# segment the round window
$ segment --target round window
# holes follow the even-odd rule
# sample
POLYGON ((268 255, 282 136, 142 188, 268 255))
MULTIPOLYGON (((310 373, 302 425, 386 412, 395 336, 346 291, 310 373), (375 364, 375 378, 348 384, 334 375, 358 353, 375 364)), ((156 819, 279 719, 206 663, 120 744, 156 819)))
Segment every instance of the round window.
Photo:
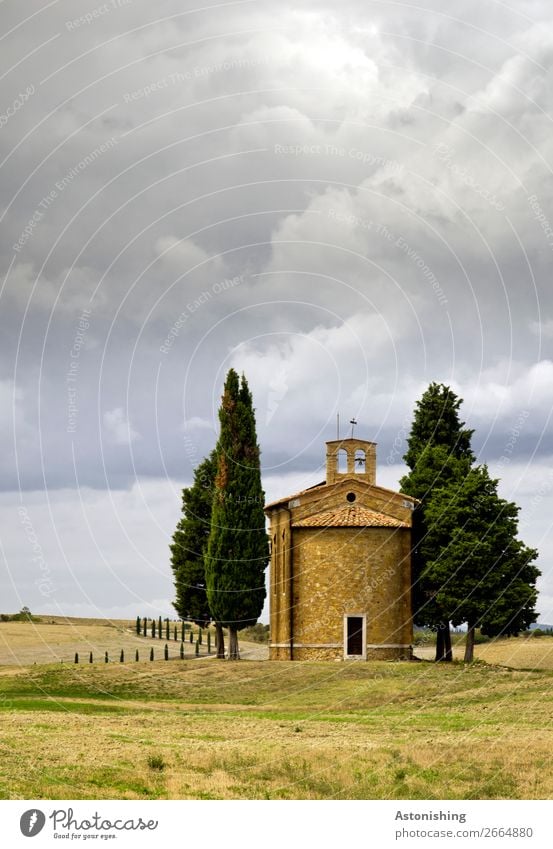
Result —
POLYGON ((356 494, 353 492, 349 492, 346 497, 348 502, 352 503, 355 502, 356 498, 356 494))

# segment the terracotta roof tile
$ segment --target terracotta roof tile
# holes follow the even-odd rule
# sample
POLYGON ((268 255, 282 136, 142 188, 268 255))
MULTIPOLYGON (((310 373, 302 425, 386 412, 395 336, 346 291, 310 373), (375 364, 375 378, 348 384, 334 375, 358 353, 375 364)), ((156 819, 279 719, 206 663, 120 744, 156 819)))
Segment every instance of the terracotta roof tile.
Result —
POLYGON ((296 528, 309 527, 379 527, 406 528, 410 526, 391 516, 362 507, 353 505, 331 511, 319 513, 309 517, 295 521, 292 526, 296 528))

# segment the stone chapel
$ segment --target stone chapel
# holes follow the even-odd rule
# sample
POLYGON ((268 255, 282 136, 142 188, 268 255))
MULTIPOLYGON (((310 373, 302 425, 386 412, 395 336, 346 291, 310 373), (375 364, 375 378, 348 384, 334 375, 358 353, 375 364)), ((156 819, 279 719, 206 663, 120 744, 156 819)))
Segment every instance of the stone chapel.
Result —
POLYGON ((411 529, 415 499, 376 485, 376 443, 355 438, 326 442, 326 481, 269 504, 265 508, 270 521, 271 554, 270 577, 270 659, 275 660, 329 660, 410 659, 412 650, 411 589, 411 529))

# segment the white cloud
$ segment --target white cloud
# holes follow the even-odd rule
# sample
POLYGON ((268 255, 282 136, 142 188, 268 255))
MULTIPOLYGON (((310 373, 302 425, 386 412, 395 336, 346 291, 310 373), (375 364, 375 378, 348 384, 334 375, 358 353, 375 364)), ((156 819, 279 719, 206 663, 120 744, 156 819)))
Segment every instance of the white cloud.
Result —
POLYGON ((103 418, 104 426, 110 439, 118 445, 129 445, 136 440, 141 438, 139 433, 131 427, 129 420, 125 415, 122 407, 118 407, 105 412, 103 418))
MULTIPOLYGON (((76 319, 83 308, 89 307, 90 299, 98 284, 98 274, 91 268, 76 266, 62 269, 53 279, 43 273, 39 275, 32 262, 16 262, 13 267, 7 280, 6 296, 15 301, 18 307, 22 310, 28 307, 32 310, 48 311, 52 310, 63 315, 73 315, 76 319)), ((106 292, 100 290, 95 301, 96 310, 106 304, 106 292)))
POLYGON ((198 267, 203 266, 211 261, 217 270, 217 274, 221 264, 220 258, 213 258, 191 239, 179 239, 173 236, 165 236, 157 239, 155 245, 155 251, 165 264, 182 274, 189 273, 192 269, 196 274, 198 267))
POLYGON ((183 428, 185 431, 202 430, 213 430, 213 422, 211 422, 198 416, 193 416, 184 420, 183 428))
POLYGON ((540 338, 547 339, 553 339, 553 318, 540 321, 534 321, 530 323, 531 332, 540 338))
POLYGON ((541 434, 548 425, 550 416, 553 412, 553 361, 543 360, 530 366, 520 363, 503 361, 495 368, 483 370, 479 375, 467 377, 459 382, 451 382, 452 388, 464 399, 463 414, 479 425, 491 427, 498 421, 512 427, 515 418, 523 416, 525 431, 535 434, 541 434))
POLYGON ((2 604, 4 609, 16 610, 26 603, 33 611, 72 613, 76 615, 126 615, 134 608, 134 616, 148 605, 160 605, 160 612, 171 610, 172 590, 169 543, 181 511, 180 483, 166 480, 148 480, 135 483, 129 490, 62 489, 50 492, 0 493, 0 521, 3 528, 3 545, 5 557, 2 604))

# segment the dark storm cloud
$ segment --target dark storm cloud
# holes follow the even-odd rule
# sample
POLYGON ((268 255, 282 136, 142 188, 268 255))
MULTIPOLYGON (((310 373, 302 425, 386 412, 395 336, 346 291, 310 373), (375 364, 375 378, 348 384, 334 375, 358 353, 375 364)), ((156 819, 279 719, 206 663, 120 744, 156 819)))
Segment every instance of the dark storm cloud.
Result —
MULTIPOLYGON (((0 486, 7 491, 67 492, 82 487, 86 503, 104 497, 107 512, 131 510, 126 502, 110 503, 111 493, 150 480, 149 501, 164 479, 189 480, 194 466, 214 444, 221 383, 230 364, 247 372, 254 390, 265 473, 274 490, 286 476, 308 474, 322 465, 322 442, 334 436, 336 412, 358 417, 363 434, 378 441, 383 474, 399 464, 414 402, 430 380, 444 380, 462 394, 480 458, 500 465, 517 423, 524 416, 509 463, 547 463, 553 390, 553 311, 549 275, 553 256, 551 90, 553 31, 546 2, 525 3, 523 9, 466 1, 454 12, 439 2, 396 6, 341 3, 274 4, 255 2, 207 4, 60 1, 52 4, 2 2, 2 60, 0 102, 1 245, 0 430, 5 448, 0 461, 0 486)), ((106 518, 100 551, 124 551, 106 518)), ((166 536, 177 513, 167 507, 160 522, 166 536)), ((71 548, 69 525, 64 524, 61 544, 71 548)))

